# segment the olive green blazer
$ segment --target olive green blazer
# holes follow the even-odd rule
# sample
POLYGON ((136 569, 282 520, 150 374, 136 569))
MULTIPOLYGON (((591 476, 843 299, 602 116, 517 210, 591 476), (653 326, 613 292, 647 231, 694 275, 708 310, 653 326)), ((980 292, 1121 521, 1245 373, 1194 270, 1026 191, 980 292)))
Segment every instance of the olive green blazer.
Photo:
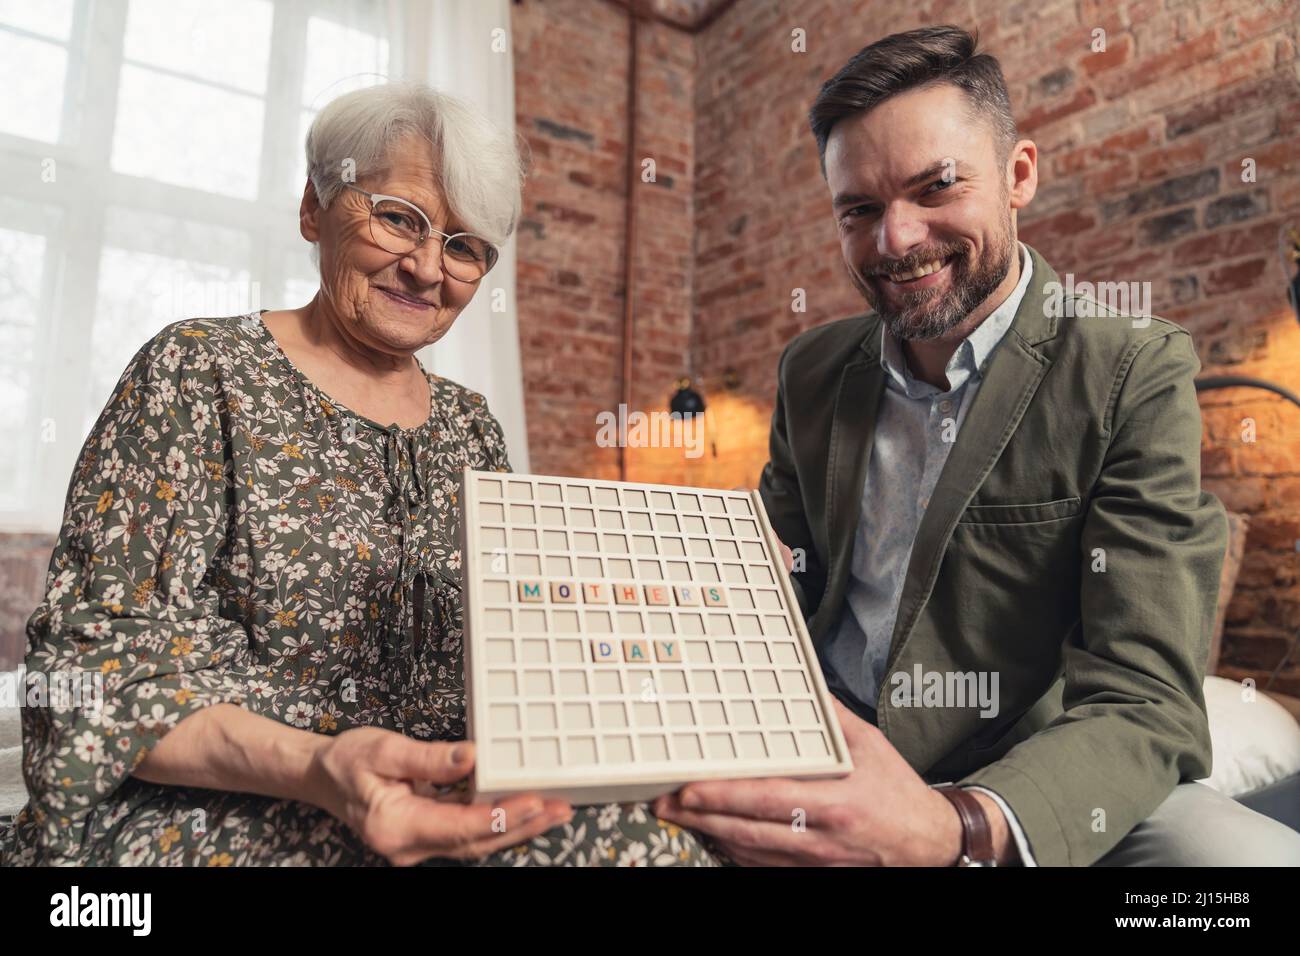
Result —
MULTIPOLYGON (((1015 812, 1041 865, 1091 865, 1153 811, 1180 782, 1208 776, 1211 750, 1202 686, 1228 531, 1220 501, 1200 488, 1201 418, 1192 380, 1200 367, 1189 333, 1162 318, 1130 319, 1081 296, 1054 296, 1058 275, 1032 247, 1033 275, 1011 326, 992 354, 918 530, 907 571, 876 715, 880 730, 926 781, 980 784, 999 794, 1015 812), (981 718, 979 706, 898 706, 892 675, 919 667, 926 673, 998 673, 998 713, 981 718)), ((760 490, 775 531, 800 559, 792 579, 813 640, 818 646, 840 620, 876 412, 886 377, 880 361, 881 321, 869 312, 814 328, 795 337, 780 357, 777 399, 760 490)))

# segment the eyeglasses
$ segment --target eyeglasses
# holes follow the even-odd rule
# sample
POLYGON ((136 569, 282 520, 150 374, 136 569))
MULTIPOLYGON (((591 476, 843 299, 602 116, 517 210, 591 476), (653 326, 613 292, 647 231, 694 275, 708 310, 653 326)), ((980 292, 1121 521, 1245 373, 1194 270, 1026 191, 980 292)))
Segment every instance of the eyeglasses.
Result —
POLYGON ((381 248, 391 253, 404 256, 412 253, 434 234, 442 237, 443 265, 447 273, 459 281, 474 282, 482 278, 496 263, 499 253, 494 245, 481 237, 470 233, 447 234, 433 228, 431 222, 421 209, 408 201, 394 196, 372 193, 351 184, 343 185, 367 197, 371 204, 369 225, 373 241, 381 248))

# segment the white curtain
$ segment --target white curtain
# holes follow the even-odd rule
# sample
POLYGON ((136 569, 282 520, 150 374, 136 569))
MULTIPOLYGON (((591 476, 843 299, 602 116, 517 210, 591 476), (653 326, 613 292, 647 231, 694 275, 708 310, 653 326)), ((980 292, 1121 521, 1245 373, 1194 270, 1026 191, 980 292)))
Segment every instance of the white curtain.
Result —
MULTIPOLYGON (((302 305, 314 294, 318 278, 297 228, 297 208, 305 176, 303 142, 307 126, 322 105, 345 91, 400 75, 419 78, 473 99, 513 129, 512 55, 491 55, 492 29, 510 30, 504 0, 44 0, 0 0, 0 288, 0 532, 57 530, 71 469, 84 438, 132 353, 160 328, 180 318, 302 305)), ((514 303, 513 241, 448 339, 420 357, 437 372, 484 393, 506 432, 515 468, 528 468, 514 303), (491 311, 492 290, 507 310, 491 311)))
MULTIPOLYGON (((502 128, 513 131, 515 124, 513 54, 508 0, 441 0, 433 3, 408 4, 406 39, 403 48, 403 69, 406 75, 473 103, 502 128)), ((437 373, 483 393, 505 432, 512 467, 518 472, 529 472, 529 463, 517 318, 515 279, 516 243, 513 236, 475 297, 443 340, 421 352, 421 359, 437 373)))

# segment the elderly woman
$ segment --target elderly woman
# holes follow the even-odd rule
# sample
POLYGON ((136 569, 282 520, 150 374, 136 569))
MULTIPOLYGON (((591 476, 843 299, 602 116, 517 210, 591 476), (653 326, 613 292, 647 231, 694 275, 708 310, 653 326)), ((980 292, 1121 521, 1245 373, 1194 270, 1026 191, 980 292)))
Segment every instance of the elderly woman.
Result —
POLYGON ((608 864, 715 863, 690 833, 658 820, 642 805, 575 808, 523 793, 494 808, 442 798, 474 765, 474 746, 465 736, 456 487, 461 468, 509 470, 502 431, 479 394, 426 372, 413 353, 444 336, 488 273, 519 215, 521 166, 513 141, 454 99, 417 85, 393 84, 346 94, 320 112, 306 140, 309 175, 300 209, 300 233, 317 247, 322 284, 313 301, 298 309, 174 323, 145 344, 129 365, 80 453, 50 568, 48 594, 29 622, 28 673, 89 672, 102 678, 102 702, 24 708, 24 771, 32 798, 5 841, 4 862, 23 864, 370 864, 431 862, 608 864))

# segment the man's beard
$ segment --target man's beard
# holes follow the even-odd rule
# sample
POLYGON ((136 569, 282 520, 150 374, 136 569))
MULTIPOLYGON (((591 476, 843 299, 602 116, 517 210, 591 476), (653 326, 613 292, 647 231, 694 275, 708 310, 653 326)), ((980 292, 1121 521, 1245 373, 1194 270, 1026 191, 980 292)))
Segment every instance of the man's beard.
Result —
POLYGON ((937 250, 937 254, 923 261, 943 260, 952 255, 949 280, 944 286, 903 292, 894 300, 902 304, 896 309, 883 292, 879 294, 855 267, 848 269, 851 280, 859 292, 879 316, 892 336, 898 340, 930 340, 941 336, 958 325, 996 290, 1008 273, 1015 249, 1009 212, 1001 230, 983 258, 972 271, 968 255, 960 249, 937 250))

